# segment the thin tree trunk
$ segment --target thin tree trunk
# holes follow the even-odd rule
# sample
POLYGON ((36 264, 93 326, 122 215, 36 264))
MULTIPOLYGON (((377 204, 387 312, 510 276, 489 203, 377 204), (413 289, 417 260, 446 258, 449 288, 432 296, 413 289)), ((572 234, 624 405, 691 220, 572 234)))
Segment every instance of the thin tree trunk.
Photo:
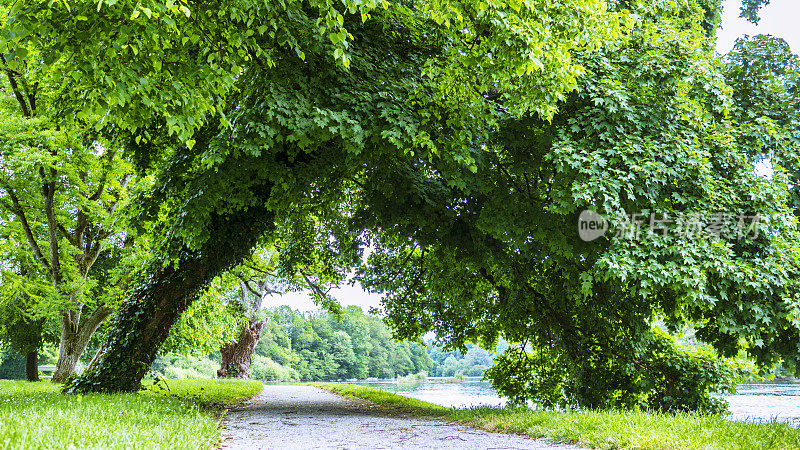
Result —
POLYGON ((247 325, 243 327, 238 338, 222 346, 220 350, 222 357, 221 367, 217 372, 218 377, 223 378, 227 378, 250 379, 250 371, 252 355, 260 339, 261 334, 267 322, 265 319, 260 321, 249 321, 247 325))
MULTIPOLYGON (((244 210, 212 214, 208 226, 210 236, 199 250, 182 249, 177 263, 166 263, 156 260, 151 263, 144 282, 136 286, 121 306, 110 333, 105 350, 83 374, 68 385, 64 392, 132 392, 138 390, 144 377, 173 325, 183 312, 195 299, 200 290, 216 276, 246 258, 261 236, 268 231, 274 229, 274 213, 262 202, 244 210)), ((268 182, 250 188, 260 198, 268 199, 272 184, 268 182)))
POLYGON ((26 377, 27 381, 33 382, 40 381, 39 377, 38 364, 38 352, 34 351, 26 353, 26 377))

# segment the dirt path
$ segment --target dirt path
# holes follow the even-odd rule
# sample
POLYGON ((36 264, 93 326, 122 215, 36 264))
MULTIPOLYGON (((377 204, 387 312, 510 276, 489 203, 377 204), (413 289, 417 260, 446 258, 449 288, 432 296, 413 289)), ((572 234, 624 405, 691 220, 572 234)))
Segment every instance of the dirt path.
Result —
POLYGON ((487 432, 435 420, 400 417, 378 405, 360 401, 347 399, 317 388, 308 386, 267 385, 262 393, 241 409, 231 411, 224 420, 223 445, 225 449, 287 448, 328 448, 337 449, 360 448, 380 449, 395 448, 410 449, 423 448, 484 449, 574 449, 578 447, 553 445, 521 436, 487 432))

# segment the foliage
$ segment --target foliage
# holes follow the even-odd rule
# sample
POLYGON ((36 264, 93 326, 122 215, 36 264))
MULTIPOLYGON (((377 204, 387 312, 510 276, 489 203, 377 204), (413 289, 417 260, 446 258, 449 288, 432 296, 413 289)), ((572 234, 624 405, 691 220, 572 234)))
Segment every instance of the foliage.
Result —
MULTIPOLYGON (((458 350, 446 351, 432 342, 428 342, 428 353, 433 361, 433 365, 431 371, 431 376, 444 377, 452 377, 459 373, 466 376, 483 376, 485 370, 494 364, 494 355, 483 349, 473 344, 466 344, 467 350, 465 354, 458 350)), ((505 350, 502 345, 497 350, 496 354, 502 354, 505 350)))
POLYGON ((770 3, 770 0, 742 0, 742 3, 740 11, 740 17, 744 18, 752 23, 757 24, 761 20, 758 14, 760 9, 766 6, 770 3))
POLYGON ((267 375, 308 380, 328 380, 357 378, 362 379, 369 377, 388 378, 429 371, 432 363, 424 348, 413 342, 394 342, 389 331, 378 317, 364 314, 358 306, 348 306, 339 318, 327 313, 303 315, 283 306, 270 312, 267 317, 267 327, 254 353, 254 372, 256 361, 265 368, 267 375))
POLYGON ((0 379, 21 380, 26 378, 26 361, 25 356, 14 350, 3 350, 0 354, 0 379))
POLYGON ((509 397, 511 403, 524 405, 528 399, 533 399, 539 407, 549 408, 591 404, 598 408, 607 408, 618 406, 629 409, 661 410, 667 412, 703 411, 709 413, 721 413, 727 411, 727 402, 713 395, 718 392, 733 392, 735 388, 748 374, 747 366, 739 362, 717 358, 713 352, 706 349, 679 346, 665 333, 656 331, 652 342, 642 349, 635 364, 650 367, 653 373, 635 378, 608 399, 609 385, 625 378, 625 368, 605 367, 603 377, 596 377, 597 367, 588 366, 575 370, 565 365, 569 363, 559 355, 543 354, 543 350, 528 352, 518 348, 511 348, 498 358, 497 364, 485 373, 499 393, 509 397), (609 374, 618 378, 609 380, 609 374))
POLYGON ((796 319, 797 301, 798 239, 784 175, 767 181, 755 175, 753 149, 769 144, 770 134, 743 136, 750 126, 736 118, 742 108, 731 95, 724 69, 711 48, 709 31, 704 26, 706 2, 658 2, 630 6, 639 19, 623 41, 616 41, 593 53, 575 53, 585 70, 577 90, 562 102, 552 121, 525 115, 506 114, 487 140, 474 142, 477 171, 461 171, 466 188, 454 187, 449 171, 423 159, 395 158, 367 170, 363 179, 366 229, 374 231, 376 250, 360 273, 361 284, 386 295, 384 311, 401 338, 414 338, 433 330, 453 349, 474 341, 491 348, 501 335, 514 346, 488 374, 506 394, 544 404, 596 408, 641 406, 657 410, 718 409, 711 392, 732 382, 723 378, 735 374, 716 359, 744 351, 765 369, 779 358, 797 359, 800 325, 796 319), (732 232, 715 233, 706 220, 697 233, 681 232, 682 218, 755 215, 766 218, 758 236, 732 232), (714 352, 686 353, 652 327, 660 320, 672 331, 695 324, 698 338, 714 346, 714 352), (578 214, 585 209, 595 210, 611 221, 614 228, 602 238, 587 243, 577 233, 578 214), (666 226, 661 230, 649 220, 651 213, 666 226), (679 390, 667 383, 677 375, 679 390))
MULTIPOLYGON (((765 35, 740 38, 726 56, 725 77, 732 90, 732 96, 737 107, 732 112, 743 125, 741 138, 749 144, 752 159, 765 159, 778 173, 787 172, 791 179, 796 179, 800 173, 799 155, 800 137, 797 126, 799 120, 798 107, 800 103, 800 58, 791 52, 789 46, 783 39, 765 35)), ((796 212, 800 211, 800 194, 796 183, 789 183, 790 203, 796 212)))
MULTIPOLYGON (((75 78, 85 100, 77 116, 108 131, 116 127, 135 138, 129 145, 140 165, 157 169, 162 180, 144 214, 146 221, 163 222, 157 246, 162 254, 147 272, 151 279, 142 283, 113 325, 110 348, 96 363, 101 369, 86 372, 82 389, 124 389, 137 382, 112 380, 112 369, 139 378, 143 368, 128 367, 130 360, 151 361, 150 348, 161 346, 164 332, 188 305, 182 300, 169 300, 162 315, 152 313, 164 273, 174 270, 178 279, 186 270, 206 274, 185 285, 180 297, 190 301, 214 277, 246 257, 246 252, 269 227, 261 221, 231 249, 219 245, 222 231, 212 222, 236 217, 241 212, 267 214, 252 207, 266 203, 278 223, 326 223, 331 230, 347 197, 352 173, 388 154, 415 149, 454 167, 470 167, 472 159, 461 144, 497 115, 496 99, 503 98, 507 108, 552 117, 555 103, 574 87, 582 69, 572 60, 570 51, 577 48, 595 49, 607 38, 618 37, 623 16, 608 12, 598 0, 566 0, 556 3, 534 1, 519 3, 491 2, 382 3, 382 9, 372 2, 292 2, 266 5, 260 2, 214 2, 188 6, 171 2, 100 2, 100 12, 84 6, 69 14, 62 8, 9 9, 5 39, 10 46, 54 56, 55 72, 63 79, 75 78), (439 126, 442 121, 452 121, 457 139, 446 139, 439 126), (144 344, 136 329, 157 329, 144 344), (304 82, 307 76, 322 77, 326 82, 304 82), (413 104, 419 105, 420 115, 409 114, 413 104), (209 29, 220 39, 204 39, 209 29), (311 106, 324 98, 327 105, 311 106)), ((349 242, 335 242, 341 255, 357 256, 349 242)), ((303 248, 295 238, 281 247, 303 248)))
POLYGON ((300 379, 300 375, 295 369, 281 365, 269 358, 254 353, 251 370, 251 377, 256 380, 275 381, 295 381, 300 379))
POLYGON ((784 423, 744 423, 727 420, 723 416, 688 413, 670 414, 640 411, 564 411, 560 412, 512 408, 499 409, 491 408, 450 409, 373 388, 343 384, 325 384, 316 385, 342 395, 364 399, 417 416, 431 416, 496 432, 515 433, 527 435, 553 443, 567 443, 593 448, 649 449, 686 449, 705 448, 738 449, 765 448, 800 449, 800 430, 784 423))
POLYGON ((212 379, 216 378, 216 372, 218 365, 214 362, 206 358, 176 354, 166 354, 158 356, 151 366, 151 373, 154 377, 162 379, 177 379, 181 380, 190 379, 212 379))
POLYGON ((143 443, 157 448, 210 448, 219 441, 220 433, 217 423, 218 408, 227 403, 256 395, 262 388, 262 384, 253 382, 207 381, 169 381, 169 390, 151 388, 138 394, 66 396, 59 393, 59 387, 49 383, 32 383, 0 381, 0 420, 4 425, 0 431, 0 439, 8 449, 50 448, 117 448, 140 447, 143 443))
MULTIPOLYGON (((33 67, 31 86, 35 80, 56 91, 54 97, 44 99, 61 113, 60 121, 67 126, 74 122, 87 123, 99 129, 108 128, 136 133, 139 139, 149 140, 152 136, 145 128, 152 123, 162 123, 168 131, 188 143, 192 133, 220 108, 245 64, 256 63, 269 67, 275 64, 274 56, 275 46, 286 45, 301 54, 302 49, 295 36, 287 32, 286 22, 310 11, 319 21, 320 33, 335 40, 339 60, 344 61, 343 51, 347 46, 347 34, 343 32, 339 11, 328 1, 308 2, 309 10, 303 11, 301 2, 292 1, 281 4, 254 2, 231 3, 222 1, 189 4, 182 2, 152 0, 148 2, 105 0, 97 3, 65 2, 4 2, 1 9, 4 26, 0 35, 0 46, 12 58, 4 63, 5 69, 17 71, 26 66, 33 67)), ((375 5, 370 2, 343 2, 337 6, 365 12, 375 5)))
MULTIPOLYGON (((306 264, 340 269, 360 263, 360 250, 370 244, 376 249, 359 275, 363 285, 387 293, 384 309, 399 337, 417 339, 432 329, 454 350, 473 342, 492 347, 502 335, 515 347, 495 374, 508 373, 532 351, 542 360, 526 372, 538 380, 516 393, 546 403, 601 407, 642 405, 656 410, 715 409, 710 394, 728 371, 712 359, 745 351, 762 367, 797 359, 800 327, 797 317, 798 238, 785 173, 767 181, 753 174, 753 149, 766 145, 770 135, 748 136, 721 65, 710 44, 718 17, 718 1, 690 0, 645 2, 572 0, 530 2, 414 2, 374 5, 310 3, 306 9, 244 2, 236 10, 213 2, 198 6, 184 42, 171 42, 172 28, 161 34, 167 42, 141 58, 174 57, 190 66, 197 61, 184 58, 195 31, 230 18, 213 53, 231 51, 233 59, 217 59, 222 76, 198 87, 191 97, 211 100, 183 114, 166 101, 142 108, 149 133, 134 150, 138 159, 158 162, 155 187, 139 204, 141 222, 160 229, 156 240, 159 253, 113 323, 108 352, 69 389, 112 391, 134 389, 174 322, 213 278, 245 259, 256 244, 275 243, 288 270, 306 264), (679 235, 676 221, 662 234, 648 228, 629 239, 622 233, 585 243, 578 238, 574 224, 581 209, 594 209, 608 218, 651 212, 670 218, 724 214, 772 217, 758 236, 702 230, 695 235, 679 235), (691 323, 718 354, 685 352, 651 326, 659 320, 672 330, 691 323), (152 117, 166 117, 167 131, 152 124, 152 117), (330 17, 337 21, 336 32, 319 26, 330 17), (666 383, 678 373, 682 392, 666 383), (268 64, 259 64, 253 53, 269 55, 268 64), (273 8, 290 8, 292 15, 274 14, 273 8), (243 73, 229 69, 241 61, 243 73), (267 33, 253 38, 261 25, 267 33)), ((308 364, 297 369, 304 379, 381 372, 381 364, 365 367, 353 335, 320 320, 292 328, 292 347, 308 364)), ((98 45, 105 45, 103 17, 88 27, 98 45)), ((109 120, 131 129, 133 121, 112 106, 109 120)), ((51 30, 56 42, 75 33, 65 26, 51 30)), ((386 365, 411 370, 411 358, 401 358, 386 365)), ((138 67, 138 79, 149 79, 150 65, 138 67)), ((137 28, 146 21, 134 12, 130 19, 137 28)), ((131 5, 120 1, 109 17, 131 5)), ((95 62, 92 53, 78 53, 86 62, 95 62)), ((12 24, 37 17, 14 16, 12 24)))
POLYGON ((174 353, 200 355, 206 355, 219 349, 221 345, 234 339, 239 332, 242 321, 240 310, 235 303, 230 301, 232 295, 230 281, 222 278, 217 278, 210 283, 196 301, 191 304, 175 325, 171 328, 169 336, 161 349, 162 353, 174 353))
POLYGON ((44 318, 34 319, 25 314, 25 305, 23 301, 16 303, 12 303, 0 304, 0 316, 4 319, 0 324, 0 341, 21 354, 26 354, 30 352, 37 352, 43 347, 44 341, 44 318))

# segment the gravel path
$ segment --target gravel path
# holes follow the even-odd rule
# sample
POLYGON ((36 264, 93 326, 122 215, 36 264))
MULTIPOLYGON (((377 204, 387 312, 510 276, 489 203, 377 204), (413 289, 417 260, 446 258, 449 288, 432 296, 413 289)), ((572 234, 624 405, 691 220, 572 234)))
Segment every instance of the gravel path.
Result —
POLYGON ((428 448, 481 449, 578 449, 572 446, 554 445, 522 436, 488 432, 435 420, 401 417, 379 405, 356 400, 347 399, 312 386, 266 385, 262 393, 241 409, 231 411, 224 420, 223 449, 288 448, 294 449, 311 448, 349 449, 354 448, 385 449, 389 448, 406 449, 428 448))

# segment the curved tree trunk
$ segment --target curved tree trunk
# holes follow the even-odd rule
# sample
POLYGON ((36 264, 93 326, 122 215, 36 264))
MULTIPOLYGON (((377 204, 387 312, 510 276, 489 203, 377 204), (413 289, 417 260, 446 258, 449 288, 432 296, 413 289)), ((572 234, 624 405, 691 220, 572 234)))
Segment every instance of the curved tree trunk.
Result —
POLYGON ((265 319, 260 321, 249 321, 248 325, 243 327, 238 338, 222 346, 220 350, 222 357, 221 367, 217 372, 218 377, 223 378, 227 378, 250 379, 250 370, 252 355, 260 339, 261 334, 267 322, 265 319))
MULTIPOLYGON (((231 211, 223 214, 213 213, 208 223, 209 237, 198 250, 181 249, 177 263, 153 261, 147 271, 149 275, 138 285, 123 303, 114 320, 105 349, 82 375, 77 378, 66 387, 65 392, 132 392, 139 389, 142 379, 149 369, 171 328, 182 313, 196 298, 200 290, 216 276, 246 258, 261 236, 268 231, 274 229, 274 213, 262 202, 243 211, 231 211)), ((263 180, 261 184, 249 188, 257 198, 268 198, 272 184, 263 180)))
POLYGON ((38 371, 38 352, 33 351, 26 354, 26 377, 27 381, 32 382, 40 381, 38 371))

